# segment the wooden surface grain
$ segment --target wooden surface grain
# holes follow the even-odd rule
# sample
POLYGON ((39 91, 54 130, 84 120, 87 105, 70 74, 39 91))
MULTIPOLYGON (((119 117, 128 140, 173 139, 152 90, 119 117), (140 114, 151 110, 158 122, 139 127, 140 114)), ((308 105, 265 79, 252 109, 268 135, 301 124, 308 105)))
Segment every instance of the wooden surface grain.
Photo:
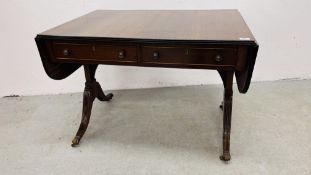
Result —
POLYGON ((88 14, 41 33, 39 35, 71 37, 90 37, 113 38, 138 39, 174 40, 212 41, 255 41, 254 37, 240 14, 237 10, 147 10, 132 10, 128 11, 104 10, 98 10, 88 14))

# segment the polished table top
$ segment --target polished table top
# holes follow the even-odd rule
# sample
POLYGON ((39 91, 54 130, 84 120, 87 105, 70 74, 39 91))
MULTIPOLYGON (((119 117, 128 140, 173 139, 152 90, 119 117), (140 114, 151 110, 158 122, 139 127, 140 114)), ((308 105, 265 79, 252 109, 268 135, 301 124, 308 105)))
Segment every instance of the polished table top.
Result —
POLYGON ((38 35, 73 37, 91 37, 112 38, 145 39, 172 40, 208 41, 244 41, 255 42, 255 39, 239 12, 240 11, 235 10, 158 10, 146 11, 142 10, 136 11, 117 11, 97 10, 44 32, 38 35))

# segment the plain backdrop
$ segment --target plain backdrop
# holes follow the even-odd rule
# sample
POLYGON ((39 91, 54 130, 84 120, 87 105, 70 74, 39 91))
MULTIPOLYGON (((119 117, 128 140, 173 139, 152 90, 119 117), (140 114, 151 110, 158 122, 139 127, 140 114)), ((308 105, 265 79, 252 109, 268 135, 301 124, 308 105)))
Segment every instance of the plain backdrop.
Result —
MULTIPOLYGON (((311 0, 305 0, 294 1, 290 0, 175 0, 52 0, 0 0, 0 7, 0 88, 0 97, 13 94, 22 95, 51 94, 71 92, 82 92, 84 84, 84 76, 81 68, 65 80, 57 81, 50 79, 44 72, 34 40, 36 34, 97 9, 214 9, 238 9, 241 13, 258 41, 260 48, 252 81, 267 81, 285 79, 306 79, 311 78, 311 49, 310 45, 311 37, 310 33, 311 29, 311 0)), ((126 67, 109 66, 101 65, 97 72, 97 78, 104 90, 113 89, 143 88, 152 87, 188 85, 213 84, 222 82, 215 71, 154 68, 126 67)))

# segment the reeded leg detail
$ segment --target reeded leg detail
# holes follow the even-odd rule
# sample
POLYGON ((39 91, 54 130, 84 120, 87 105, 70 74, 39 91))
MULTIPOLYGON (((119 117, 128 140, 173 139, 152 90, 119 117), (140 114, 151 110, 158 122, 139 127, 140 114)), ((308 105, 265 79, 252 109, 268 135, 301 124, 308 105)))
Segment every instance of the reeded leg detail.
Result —
POLYGON ((82 117, 80 125, 75 137, 72 141, 72 147, 74 147, 78 145, 83 136, 87 129, 89 122, 91 114, 92 107, 93 105, 93 101, 97 98, 101 101, 108 101, 112 99, 113 95, 114 94, 111 94, 105 95, 100 85, 96 80, 95 77, 95 73, 97 66, 98 65, 84 65, 85 74, 86 80, 84 92, 83 97, 83 102, 82 117))
POLYGON ((227 97, 224 101, 223 114, 223 155, 220 156, 220 159, 224 161, 228 161, 231 159, 230 152, 230 141, 231 123, 232 105, 232 95, 231 97, 227 97))
POLYGON ((230 150, 230 140, 231 124, 232 104, 232 97, 233 93, 232 89, 233 73, 234 72, 229 71, 225 73, 223 81, 224 81, 224 98, 222 103, 220 107, 223 111, 223 153, 220 157, 220 159, 224 161, 228 161, 231 159, 230 150))

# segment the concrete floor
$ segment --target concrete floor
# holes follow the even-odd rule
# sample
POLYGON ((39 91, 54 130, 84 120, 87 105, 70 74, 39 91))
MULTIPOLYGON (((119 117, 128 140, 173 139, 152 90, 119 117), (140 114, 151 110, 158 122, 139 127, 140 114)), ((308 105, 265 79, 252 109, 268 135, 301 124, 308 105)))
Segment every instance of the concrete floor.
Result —
POLYGON ((115 97, 110 103, 95 101, 90 125, 80 146, 73 149, 70 144, 80 122, 82 93, 58 95, 0 98, 0 173, 4 175, 11 174, 21 175, 32 174, 89 174, 93 175, 98 174, 132 174, 136 175, 145 174, 192 174, 211 174, 215 175, 240 174, 306 175, 311 173, 311 80, 302 81, 285 81, 258 83, 252 83, 250 91, 245 95, 239 94, 235 86, 234 93, 231 151, 232 159, 227 165, 218 159, 221 149, 222 127, 222 113, 218 106, 222 97, 222 89, 221 85, 179 87, 113 91, 115 97))

